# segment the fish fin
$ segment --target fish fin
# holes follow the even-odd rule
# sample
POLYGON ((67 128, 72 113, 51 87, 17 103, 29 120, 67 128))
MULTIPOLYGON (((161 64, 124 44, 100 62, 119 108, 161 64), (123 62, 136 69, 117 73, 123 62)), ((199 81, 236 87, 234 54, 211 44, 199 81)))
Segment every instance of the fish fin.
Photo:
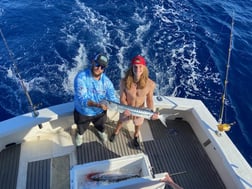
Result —
POLYGON ((165 115, 167 114, 160 114, 159 117, 159 119, 165 127, 167 127, 166 120, 166 116, 165 115))
POLYGON ((159 117, 160 120, 165 127, 167 127, 166 121, 168 117, 176 115, 180 114, 179 113, 175 113, 173 114, 160 114, 159 117))

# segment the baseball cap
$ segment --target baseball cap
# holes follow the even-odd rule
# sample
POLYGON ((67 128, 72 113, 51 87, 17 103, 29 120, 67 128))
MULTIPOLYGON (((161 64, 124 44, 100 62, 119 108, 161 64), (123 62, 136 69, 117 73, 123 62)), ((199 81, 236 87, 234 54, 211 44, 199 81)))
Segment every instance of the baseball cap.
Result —
POLYGON ((146 66, 146 62, 144 58, 145 57, 140 56, 142 55, 138 55, 134 57, 131 62, 133 66, 134 65, 137 64, 141 64, 146 66))
POLYGON ((106 55, 102 53, 100 53, 96 55, 94 59, 94 61, 100 65, 101 65, 105 67, 109 66, 108 65, 108 59, 106 55))

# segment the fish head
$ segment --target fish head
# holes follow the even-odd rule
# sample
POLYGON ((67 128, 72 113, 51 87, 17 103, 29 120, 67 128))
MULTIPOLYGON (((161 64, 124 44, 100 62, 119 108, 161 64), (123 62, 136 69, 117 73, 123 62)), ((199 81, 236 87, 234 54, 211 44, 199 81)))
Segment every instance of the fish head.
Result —
POLYGON ((110 110, 117 110, 118 106, 116 105, 118 104, 111 101, 108 101, 108 104, 107 105, 110 110))

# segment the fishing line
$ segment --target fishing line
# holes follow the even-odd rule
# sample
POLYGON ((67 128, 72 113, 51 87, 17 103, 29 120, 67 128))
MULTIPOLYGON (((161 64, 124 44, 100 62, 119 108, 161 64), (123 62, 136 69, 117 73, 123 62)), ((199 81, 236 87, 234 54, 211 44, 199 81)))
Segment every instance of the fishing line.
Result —
MULTIPOLYGON (((220 36, 221 33, 225 33, 223 32, 224 28, 224 26, 223 24, 220 30, 217 34, 217 35, 216 39, 219 40, 220 40, 221 37, 220 36)), ((207 64, 208 63, 211 57, 211 56, 210 54, 206 60, 207 64)), ((212 49, 213 49, 217 48, 217 44, 215 44, 212 49)), ((228 18, 224 21, 227 22, 228 18)))
MULTIPOLYGON (((0 27, 0 33, 3 40, 5 46, 8 52, 10 60, 11 60, 13 68, 14 68, 14 72, 15 72, 20 82, 25 94, 30 105, 32 109, 32 113, 33 117, 37 117, 39 114, 39 113, 40 112, 36 111, 36 107, 33 103, 28 91, 18 70, 16 62, 14 58, 14 56, 10 49, 9 48, 9 47, 2 31, 0 27)), ((39 124, 39 128, 42 128, 42 126, 43 125, 39 124)))

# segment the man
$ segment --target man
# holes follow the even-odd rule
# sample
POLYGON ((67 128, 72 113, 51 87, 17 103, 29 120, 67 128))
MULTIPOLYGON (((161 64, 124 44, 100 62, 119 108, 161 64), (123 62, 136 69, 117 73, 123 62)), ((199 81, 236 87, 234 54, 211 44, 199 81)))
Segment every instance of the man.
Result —
MULTIPOLYGON (((126 105, 134 106, 135 107, 144 108, 145 104, 146 103, 148 109, 154 110, 153 99, 153 95, 155 87, 155 83, 149 77, 148 73, 148 69, 146 66, 146 61, 142 56, 138 55, 132 59, 130 68, 127 71, 124 78, 120 81, 120 103, 126 105)), ((133 143, 135 147, 139 147, 139 143, 138 141, 140 128, 144 122, 144 118, 140 117, 132 116, 130 115, 130 111, 126 110, 125 112, 121 114, 118 122, 116 128, 110 138, 110 141, 113 142, 118 134, 122 126, 123 122, 127 121, 132 118, 135 128, 133 143)), ((158 119, 158 113, 153 113, 152 118, 153 120, 158 119)))
POLYGON ((111 81, 104 73, 105 68, 108 66, 108 59, 105 54, 99 53, 91 62, 91 68, 88 68, 78 73, 74 81, 74 103, 75 107, 74 114, 74 121, 77 126, 76 145, 79 146, 83 143, 83 134, 88 128, 91 121, 97 130, 99 135, 103 142, 106 142, 107 138, 107 134, 105 132, 105 123, 107 118, 106 112, 107 108, 104 104, 99 103, 104 99, 107 99, 118 102, 118 98, 116 96, 116 92, 113 85, 111 81))

